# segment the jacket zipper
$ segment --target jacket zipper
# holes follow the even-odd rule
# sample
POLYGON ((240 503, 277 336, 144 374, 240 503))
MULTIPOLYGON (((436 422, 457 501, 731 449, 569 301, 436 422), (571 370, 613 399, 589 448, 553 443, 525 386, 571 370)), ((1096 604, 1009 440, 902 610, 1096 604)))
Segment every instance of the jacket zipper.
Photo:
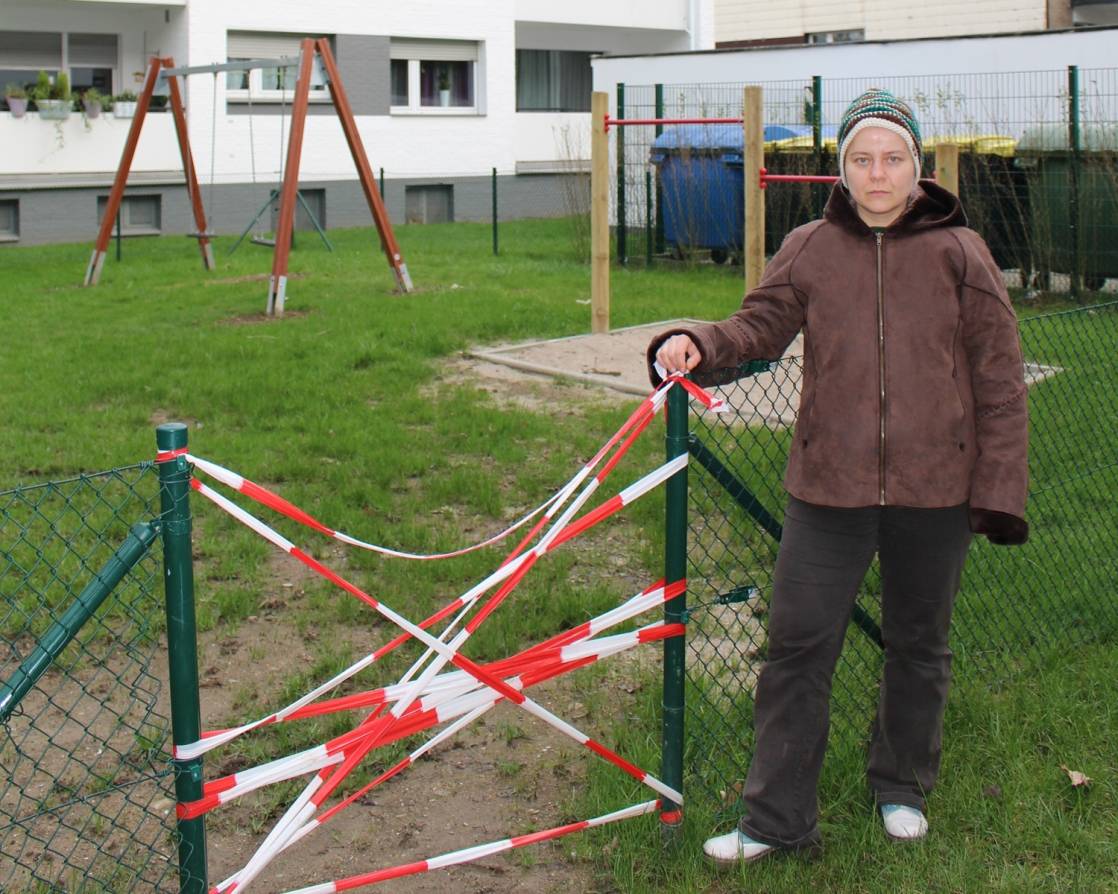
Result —
POLYGON ((879 442, 879 505, 885 505, 886 408, 885 350, 883 268, 882 249, 883 233, 876 233, 877 308, 879 369, 879 417, 880 421, 879 442))

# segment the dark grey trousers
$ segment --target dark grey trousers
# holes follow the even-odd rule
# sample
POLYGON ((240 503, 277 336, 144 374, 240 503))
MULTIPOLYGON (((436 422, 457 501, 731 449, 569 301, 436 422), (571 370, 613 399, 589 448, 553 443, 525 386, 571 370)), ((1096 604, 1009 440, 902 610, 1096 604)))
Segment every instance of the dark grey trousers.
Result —
POLYGON ((755 750, 743 795, 745 813, 739 828, 755 840, 791 849, 819 843, 817 787, 827 741, 832 677, 859 587, 875 553, 879 556, 882 581, 882 632, 885 645, 883 678, 868 759, 868 782, 878 804, 897 803, 924 809, 924 797, 934 785, 940 763, 943 715, 949 685, 951 657, 948 641, 950 618, 971 537, 966 504, 937 510, 885 506, 843 509, 818 506, 790 498, 775 570, 768 629, 768 658, 760 674, 755 701, 755 750))

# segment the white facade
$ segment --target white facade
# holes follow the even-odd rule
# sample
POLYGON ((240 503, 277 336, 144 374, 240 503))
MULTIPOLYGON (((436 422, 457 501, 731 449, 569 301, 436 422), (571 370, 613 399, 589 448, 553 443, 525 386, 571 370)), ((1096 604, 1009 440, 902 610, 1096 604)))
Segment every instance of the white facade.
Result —
POLYGON ((1067 0, 1062 5, 1063 21, 1049 22, 1052 0, 946 0, 933 4, 916 0, 851 0, 847 2, 822 2, 807 0, 774 3, 767 0, 715 0, 716 43, 720 45, 733 42, 821 36, 861 31, 864 40, 889 40, 1031 31, 1072 24, 1067 0))
MULTIPOLYGON (((476 47, 472 105, 467 108, 384 108, 379 114, 358 114, 358 125, 374 170, 383 168, 387 177, 444 177, 515 174, 519 170, 560 170, 566 158, 588 156, 589 115, 585 112, 517 112, 517 49, 606 52, 661 52, 713 47, 712 0, 630 0, 608 3, 574 0, 561 4, 539 0, 411 0, 391 4, 352 0, 321 0, 312 4, 290 0, 180 0, 176 2, 97 2, 93 0, 0 0, 0 32, 116 33, 119 58, 113 72, 113 90, 139 90, 149 55, 172 55, 178 64, 203 65, 227 60, 229 32, 370 37, 377 40, 465 41, 476 47)), ((247 183, 254 167, 260 181, 277 178, 281 159, 281 105, 276 98, 257 100, 252 117, 228 100, 226 76, 190 75, 186 91, 192 149, 201 180, 219 183, 247 183)), ((0 189, 43 185, 61 175, 76 179, 115 171, 129 123, 109 115, 88 122, 76 114, 62 124, 42 121, 34 111, 19 119, 0 111, 0 189)), ((337 117, 321 113, 308 117, 301 166, 302 180, 333 180, 356 177, 337 117)), ((182 171, 170 115, 158 114, 147 118, 133 170, 150 173, 182 171)), ((389 80, 386 57, 360 76, 367 86, 389 80)))
POLYGON ((817 76, 835 78, 880 75, 910 75, 949 72, 1009 72, 1060 69, 1073 64, 1086 68, 1114 67, 1118 42, 1118 28, 1091 29, 998 36, 802 46, 725 49, 701 52, 602 58, 593 61, 595 91, 612 90, 616 84, 761 82, 817 76))

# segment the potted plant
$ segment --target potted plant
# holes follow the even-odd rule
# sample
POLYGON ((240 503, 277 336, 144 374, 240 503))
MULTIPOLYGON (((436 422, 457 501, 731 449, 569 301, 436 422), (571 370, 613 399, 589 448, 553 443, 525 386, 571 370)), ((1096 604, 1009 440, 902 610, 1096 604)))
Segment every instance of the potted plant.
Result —
POLYGON ((450 84, 448 71, 444 68, 440 70, 438 77, 438 88, 440 105, 447 108, 450 104, 450 84))
POLYGON ((26 90, 21 84, 10 83, 5 86, 4 91, 5 100, 11 113, 14 118, 21 118, 26 114, 28 103, 28 95, 26 90))
POLYGON ((64 71, 58 74, 52 85, 46 71, 40 71, 35 85, 32 89, 34 101, 42 119, 64 120, 70 116, 72 97, 68 76, 64 71))
POLYGON ((135 113, 137 102, 137 96, 134 92, 125 90, 115 95, 112 101, 112 111, 115 118, 132 118, 135 113))
POLYGON ((38 111, 40 102, 49 102, 52 86, 49 77, 45 71, 39 71, 35 84, 28 88, 28 97, 38 111))
POLYGON ((89 119, 93 119, 99 117, 103 109, 105 102, 105 98, 96 87, 90 87, 81 94, 81 102, 84 114, 89 119))

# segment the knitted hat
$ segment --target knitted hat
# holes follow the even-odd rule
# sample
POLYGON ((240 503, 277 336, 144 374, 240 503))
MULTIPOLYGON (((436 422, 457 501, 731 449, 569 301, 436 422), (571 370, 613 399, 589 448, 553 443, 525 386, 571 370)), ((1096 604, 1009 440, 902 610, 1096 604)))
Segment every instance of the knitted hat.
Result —
POLYGON ((899 134, 904 140, 913 158, 917 178, 921 170, 921 136, 919 126, 910 107, 887 90, 872 87, 852 102, 845 112, 840 123, 837 136, 839 151, 838 159, 840 175, 843 185, 848 187, 845 172, 845 155, 854 136, 865 127, 881 127, 899 134))

